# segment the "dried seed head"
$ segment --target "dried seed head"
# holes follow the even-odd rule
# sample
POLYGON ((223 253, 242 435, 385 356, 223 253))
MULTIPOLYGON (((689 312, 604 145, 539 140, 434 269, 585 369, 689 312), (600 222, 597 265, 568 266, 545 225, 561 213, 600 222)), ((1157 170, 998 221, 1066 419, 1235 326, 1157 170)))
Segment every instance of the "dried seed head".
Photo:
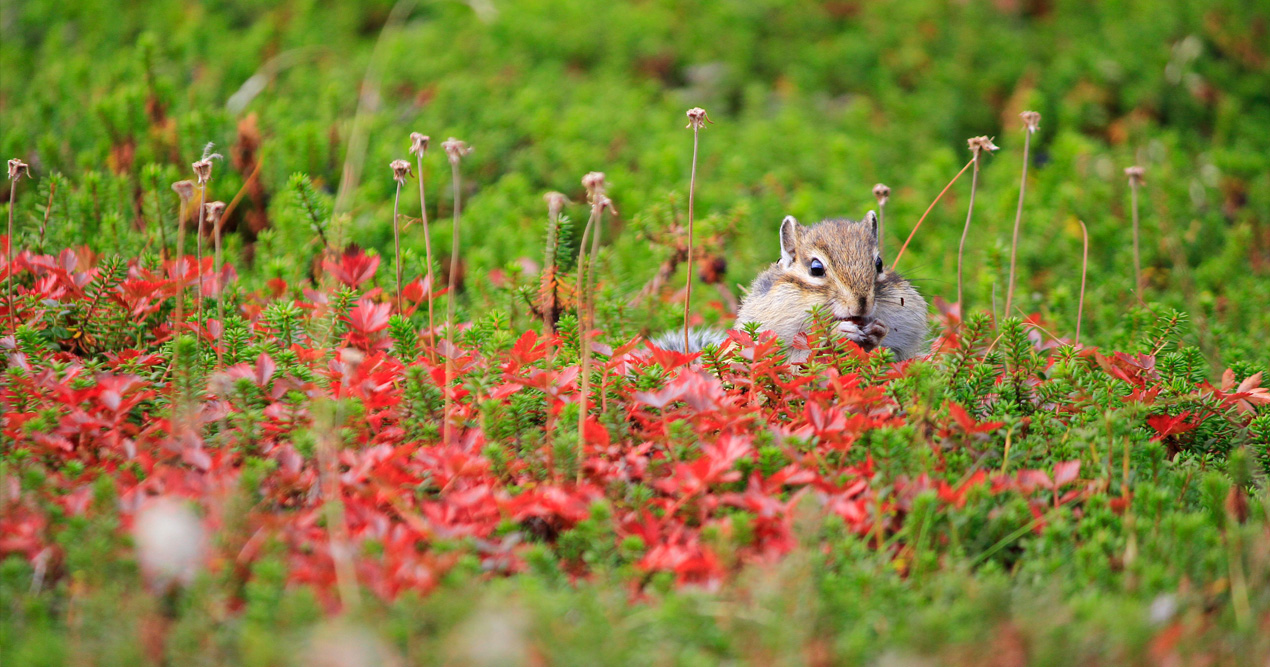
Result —
POLYGON ((975 158, 979 157, 980 152, 984 151, 991 152, 999 149, 993 144, 991 139, 986 136, 979 136, 968 139, 968 145, 975 158))
POLYGON ((226 208, 226 204, 221 201, 213 201, 205 204, 204 210, 206 218, 218 229, 221 224, 223 214, 226 208))
POLYGON ((593 200, 598 195, 603 194, 606 186, 605 173, 593 171, 586 174, 582 179, 582 184, 588 192, 588 197, 593 200))
POLYGON ((222 155, 214 152, 214 142, 208 142, 204 147, 201 158, 202 160, 223 159, 222 155))
POLYGON ((1026 131, 1030 133, 1034 133, 1038 130, 1041 117, 1040 112, 1030 111, 1023 111, 1020 115, 1024 123, 1026 131))
POLYGON ((1137 165, 1125 168, 1124 172, 1128 178, 1131 185, 1140 186, 1145 184, 1144 175, 1145 172, 1143 167, 1137 165))
POLYGON ((421 157, 425 154, 430 142, 430 137, 419 132, 415 132, 410 134, 411 146, 409 152, 421 157))
POLYGON ((544 194, 544 200, 548 206, 550 216, 554 218, 557 217, 565 205, 569 203, 568 197, 559 192, 554 191, 544 194))
POLYGON ((196 175, 199 185, 206 184, 210 178, 212 169, 212 162, 210 158, 206 158, 192 163, 192 167, 196 175))
POLYGON ((404 160, 399 159, 392 161, 389 165, 393 172, 393 179, 397 182, 399 186, 404 185, 406 179, 413 176, 413 172, 410 163, 404 160))
POLYGON ((607 208, 615 216, 619 214, 611 199, 607 195, 599 194, 596 199, 594 205, 601 211, 607 208))
POLYGON ((452 137, 441 144, 444 149, 451 164, 457 165, 463 157, 471 153, 473 149, 464 142, 452 137))
POLYGON ((210 178, 212 169, 212 161, 218 159, 224 159, 221 154, 213 152, 214 144, 209 141, 205 146, 200 160, 191 164, 200 185, 206 184, 210 178))
POLYGON ((29 177, 29 166, 20 159, 15 158, 8 160, 8 179, 15 182, 20 178, 24 176, 29 177))
POLYGON ((689 119, 689 124, 685 127, 693 130, 704 128, 706 123, 714 124, 708 116, 706 111, 702 108, 698 107, 694 107, 685 113, 689 119))
POLYGON ((880 207, 883 206, 888 202, 891 192, 890 188, 884 184, 878 183, 873 187, 873 193, 880 207))
POLYGON ((171 187, 176 194, 184 201, 188 201, 193 197, 195 190, 195 185, 192 181, 186 180, 182 180, 173 183, 171 187))

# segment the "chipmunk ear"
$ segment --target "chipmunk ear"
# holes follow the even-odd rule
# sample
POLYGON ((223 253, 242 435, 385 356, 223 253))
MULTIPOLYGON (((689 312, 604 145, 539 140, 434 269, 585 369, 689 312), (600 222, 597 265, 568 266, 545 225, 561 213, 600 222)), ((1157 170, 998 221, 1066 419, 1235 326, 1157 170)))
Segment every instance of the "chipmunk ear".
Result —
POLYGON ((792 216, 786 216, 783 220, 781 224, 779 236, 781 253, 780 265, 784 268, 789 268, 793 264, 795 260, 800 228, 798 221, 792 216))
POLYGON ((878 218, 876 214, 873 210, 867 211, 867 213, 863 221, 864 222, 870 225, 871 230, 874 240, 876 241, 878 237, 878 218))

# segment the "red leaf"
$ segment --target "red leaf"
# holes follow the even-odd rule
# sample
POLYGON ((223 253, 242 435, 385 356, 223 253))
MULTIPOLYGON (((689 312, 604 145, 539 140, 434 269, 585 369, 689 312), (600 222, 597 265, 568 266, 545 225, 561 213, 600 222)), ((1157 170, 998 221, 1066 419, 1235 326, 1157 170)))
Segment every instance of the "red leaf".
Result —
POLYGON ((380 258, 376 256, 368 256, 361 249, 351 245, 342 255, 338 264, 330 261, 323 261, 323 268, 330 272, 342 283, 351 287, 356 288, 373 277, 380 263, 380 258))
POLYGON ((1078 478, 1081 465, 1080 460, 1071 460, 1073 461, 1062 462, 1055 465, 1054 474, 1054 483, 1055 487, 1062 487, 1074 481, 1078 478))
POLYGON ((366 335, 385 329, 389 323, 391 305, 386 303, 376 304, 363 297, 349 313, 348 319, 351 327, 358 333, 366 335))
POLYGON ((1148 424, 1156 431, 1156 435, 1150 439, 1156 441, 1162 440, 1166 437, 1191 431, 1199 426, 1203 422, 1203 417, 1198 416, 1189 411, 1185 411, 1175 416, 1165 415, 1154 415, 1147 417, 1148 424))
POLYGON ((257 385, 261 387, 267 386, 276 371, 276 364, 268 354, 262 352, 257 361, 255 369, 255 380, 257 385))

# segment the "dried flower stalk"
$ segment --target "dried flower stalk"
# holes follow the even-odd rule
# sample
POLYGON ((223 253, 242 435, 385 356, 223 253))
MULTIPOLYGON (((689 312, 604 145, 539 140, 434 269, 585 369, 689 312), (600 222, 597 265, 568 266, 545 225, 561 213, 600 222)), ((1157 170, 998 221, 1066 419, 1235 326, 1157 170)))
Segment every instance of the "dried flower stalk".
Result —
MULTIPOLYGON (((174 271, 179 270, 185 262, 185 216, 194 193, 194 182, 187 180, 182 180, 172 184, 172 189, 178 196, 180 203, 178 214, 177 249, 174 271)), ((176 278, 178 282, 178 288, 175 315, 174 329, 184 322, 184 270, 176 278)))
POLYGON ((200 189, 200 201, 198 210, 196 257, 198 279, 196 285, 197 294, 196 313, 196 329, 199 333, 196 337, 200 347, 202 342, 203 312, 204 298, 202 265, 205 210, 208 183, 211 177, 213 165, 212 160, 223 158, 220 154, 212 153, 213 144, 209 143, 204 147, 203 157, 191 165, 200 189))
POLYGON ((885 207, 890 198, 891 190, 886 184, 878 183, 873 187, 873 193, 878 204, 878 224, 877 237, 879 256, 882 256, 885 222, 885 207))
POLYGON ((692 259, 694 240, 694 216, 695 176, 697 164, 699 136, 699 130, 703 128, 706 123, 714 123, 709 118, 705 110, 699 107, 695 107, 686 111, 689 122, 686 128, 693 129, 693 152, 690 176, 690 184, 688 206, 688 235, 686 269, 686 280, 683 321, 684 351, 690 350, 689 331, 689 317, 693 271, 692 259))
POLYGON ((426 277, 427 287, 429 357, 435 363, 436 348, 434 314, 434 300, 435 284, 430 239, 430 232, 426 208, 426 202, 422 159, 430 144, 430 136, 415 132, 410 135, 411 143, 410 152, 416 156, 418 169, 419 188, 421 207, 421 219, 425 244, 426 277))
POLYGON ((455 349, 454 345, 455 313, 456 307, 455 281, 460 251, 460 173, 459 166, 462 158, 473 150, 464 142, 452 137, 442 144, 452 168, 453 196, 453 216, 451 261, 447 279, 447 342, 443 418, 443 442, 449 443, 452 435, 450 416, 453 400, 453 390, 451 386, 453 381, 455 349))
POLYGON ((972 160, 974 167, 972 175, 972 183, 966 222, 964 227, 959 246, 958 257, 958 277, 957 302, 964 315, 965 311, 963 300, 963 267, 964 247, 972 218, 979 168, 979 161, 981 153, 985 151, 994 151, 998 149, 987 136, 980 136, 969 139, 967 143, 973 155, 972 160))
POLYGON ((1033 111, 1025 111, 1020 114, 1024 124, 1025 134, 1025 141, 1020 191, 1013 232, 1011 251, 1010 269, 1007 292, 1006 309, 1007 316, 1010 312, 1015 286, 1017 248, 1029 163, 1030 137, 1039 129, 1040 113, 1033 111))
POLYGON ((570 202, 563 193, 553 191, 545 194, 544 199, 548 207, 549 221, 544 258, 544 265, 540 281, 540 288, 542 304, 541 311, 545 333, 549 335, 556 333, 556 319, 558 315, 557 279, 559 217, 564 206, 570 202))
POLYGON ((389 165, 393 173, 393 179, 397 184, 394 202, 393 228, 396 272, 396 305, 398 314, 404 314, 402 299, 402 274, 403 274, 400 243, 399 214, 399 201, 402 187, 408 177, 412 176, 410 163, 401 159, 392 161, 389 165))
MULTIPOLYGON (((206 203, 204 214, 212 226, 214 242, 214 280, 217 309, 217 319, 224 331, 224 303, 223 286, 221 282, 222 246, 222 233, 223 221, 226 204, 220 201, 206 203)), ((216 348, 217 352, 217 368, 223 367, 223 345, 218 344, 216 348)))
POLYGON ((16 274, 14 267, 13 248, 15 241, 13 210, 16 205, 16 187, 18 180, 24 176, 29 177, 29 166, 20 159, 15 158, 8 160, 8 177, 10 181, 10 191, 8 217, 8 230, 7 261, 6 268, 8 273, 6 281, 7 303, 9 315, 10 332, 16 335, 16 320, 15 305, 13 297, 13 284, 16 274))
POLYGON ((1078 349, 1080 345, 1081 329, 1086 283, 1088 259, 1088 232, 1085 224, 1082 219, 1079 222, 1082 230, 1083 244, 1081 284, 1078 303, 1078 312, 1075 337, 1075 344, 1078 349))
POLYGON ((1140 302, 1142 301, 1142 289, 1139 234, 1138 188, 1144 184, 1144 169, 1140 166, 1131 166, 1124 170, 1131 188, 1134 276, 1134 289, 1140 302))

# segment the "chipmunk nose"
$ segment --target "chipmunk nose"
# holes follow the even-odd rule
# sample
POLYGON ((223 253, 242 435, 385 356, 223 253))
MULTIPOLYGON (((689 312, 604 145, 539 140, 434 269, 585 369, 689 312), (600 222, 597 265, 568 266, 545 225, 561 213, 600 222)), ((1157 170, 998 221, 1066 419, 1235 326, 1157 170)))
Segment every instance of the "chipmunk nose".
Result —
POLYGON ((863 296, 857 297, 853 295, 845 295, 831 302, 831 306, 835 316, 840 320, 870 319, 870 311, 867 298, 863 296))

